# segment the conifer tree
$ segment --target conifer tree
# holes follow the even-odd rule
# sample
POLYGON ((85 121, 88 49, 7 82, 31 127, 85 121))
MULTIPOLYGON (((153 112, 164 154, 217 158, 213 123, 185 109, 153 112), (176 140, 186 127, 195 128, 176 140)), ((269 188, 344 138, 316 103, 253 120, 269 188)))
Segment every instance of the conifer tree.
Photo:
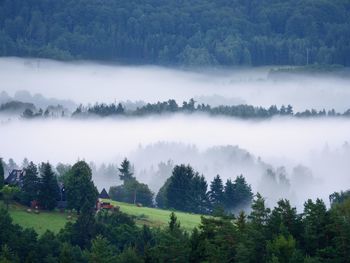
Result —
POLYGON ((87 204, 91 209, 95 206, 98 196, 98 192, 92 180, 92 174, 91 170, 89 166, 86 162, 82 161, 78 161, 71 169, 68 173, 66 179, 65 185, 67 204, 68 208, 75 209, 79 212, 84 204, 87 204))
POLYGON ((122 167, 118 168, 120 175, 119 173, 120 180, 122 180, 124 182, 129 181, 133 179, 134 179, 132 170, 131 165, 128 159, 126 157, 121 164, 121 166, 122 167))
POLYGON ((53 171, 51 165, 48 163, 42 163, 41 167, 40 168, 40 176, 41 174, 40 182, 38 199, 40 206, 44 209, 51 210, 55 208, 57 204, 57 200, 59 199, 59 189, 57 180, 56 176, 53 171))
POLYGON ((23 184, 22 188, 21 201, 26 205, 30 205, 30 202, 37 199, 38 198, 39 186, 39 182, 38 171, 36 165, 32 162, 31 161, 25 169, 25 175, 23 178, 23 184))
POLYGON ((222 180, 218 174, 211 183, 210 186, 209 196, 211 204, 214 209, 218 207, 223 207, 224 195, 224 189, 223 185, 222 180))

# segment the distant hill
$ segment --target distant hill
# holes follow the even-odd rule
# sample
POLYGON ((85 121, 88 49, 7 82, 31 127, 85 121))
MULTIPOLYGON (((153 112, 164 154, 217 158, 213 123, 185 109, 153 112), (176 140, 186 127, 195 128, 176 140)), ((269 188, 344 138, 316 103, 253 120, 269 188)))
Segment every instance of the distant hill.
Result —
POLYGON ((166 1, 152 0, 100 0, 62 0, 58 1, 44 0, 29 1, 25 0, 5 0, 0 2, 0 56, 42 57, 66 60, 73 59, 85 59, 136 63, 195 66, 222 65, 279 65, 336 64, 350 67, 350 2, 345 0, 188 0, 170 0, 166 1))

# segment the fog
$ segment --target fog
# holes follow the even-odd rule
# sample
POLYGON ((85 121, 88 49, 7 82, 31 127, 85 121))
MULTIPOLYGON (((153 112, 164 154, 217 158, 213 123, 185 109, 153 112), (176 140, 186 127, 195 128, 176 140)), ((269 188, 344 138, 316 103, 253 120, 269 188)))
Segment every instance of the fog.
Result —
MULTIPOLYGON (((173 116, 90 120, 61 119, 53 120, 12 120, 1 125, 0 155, 6 159, 13 158, 19 163, 25 157, 37 163, 44 161, 70 163, 83 159, 97 164, 106 163, 119 164, 124 157, 128 157, 135 166, 135 174, 140 181, 149 183, 156 192, 169 175, 159 175, 159 163, 172 160, 173 164, 188 163, 206 176, 207 180, 212 180, 216 174, 220 174, 225 180, 229 177, 233 178, 242 173, 252 185, 254 191, 261 191, 271 205, 281 197, 289 198, 300 208, 306 198, 322 197, 327 201, 329 193, 350 188, 349 172, 350 168, 350 148, 346 142, 350 140, 350 120, 341 118, 327 119, 300 119, 278 118, 262 121, 246 121, 229 118, 215 118, 204 115, 182 115, 178 114, 173 116), (269 182, 264 175, 268 168, 275 170, 276 174, 285 173, 290 187, 284 188, 276 182, 269 182), (285 171, 278 170, 280 166, 285 166, 285 171)), ((110 179, 95 177, 95 181, 99 187, 108 187, 118 181, 116 176, 110 179)))
MULTIPOLYGON (((300 209, 307 198, 321 197, 327 202, 331 192, 349 189, 350 153, 350 118, 315 118, 311 119, 279 118, 258 121, 219 117, 196 114, 188 115, 177 114, 164 116, 87 120, 69 119, 25 120, 6 115, 0 116, 0 156, 5 159, 12 158, 19 164, 25 157, 37 163, 48 161, 54 164, 61 162, 72 164, 78 160, 93 162, 94 180, 99 189, 117 184, 116 168, 125 156, 134 164, 137 179, 148 184, 155 193, 170 175, 173 166, 181 163, 190 164, 210 182, 217 173, 225 180, 243 174, 252 186, 254 192, 260 191, 272 206, 280 198, 288 198, 300 209)), ((180 103, 193 97, 199 103, 234 105, 244 103, 260 106, 291 104, 297 112, 307 109, 334 109, 341 112, 350 108, 350 78, 333 75, 317 76, 296 75, 283 78, 274 78, 269 74, 270 68, 203 69, 197 70, 174 69, 151 66, 130 66, 110 65, 87 62, 72 62, 68 63, 38 59, 0 58, 1 100, 6 101, 14 99, 38 104, 39 107, 51 104, 61 104, 71 109, 81 103, 109 102, 124 101, 132 107, 148 102, 155 102, 174 98, 180 103)))
POLYGON ((0 91, 6 91, 10 96, 14 96, 16 92, 23 90, 29 91, 33 94, 39 93, 46 97, 64 100, 72 100, 76 103, 85 103, 124 101, 128 100, 152 102, 173 98, 179 101, 187 100, 192 97, 201 102, 210 103, 214 105, 231 103, 232 104, 246 103, 254 105, 267 107, 274 104, 280 105, 292 104, 296 110, 301 111, 307 108, 328 109, 334 108, 338 111, 343 111, 349 108, 350 88, 349 90, 350 78, 343 78, 329 75, 325 76, 308 76, 302 75, 291 78, 270 78, 269 73, 271 67, 251 68, 244 69, 240 68, 223 70, 217 69, 191 71, 187 70, 164 68, 153 66, 126 66, 110 65, 87 62, 72 62, 68 63, 39 59, 0 58, 0 91))

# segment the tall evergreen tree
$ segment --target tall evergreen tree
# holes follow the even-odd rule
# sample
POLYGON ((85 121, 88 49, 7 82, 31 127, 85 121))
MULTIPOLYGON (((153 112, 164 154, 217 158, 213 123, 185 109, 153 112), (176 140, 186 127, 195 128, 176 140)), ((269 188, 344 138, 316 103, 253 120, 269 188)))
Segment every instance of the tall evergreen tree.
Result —
POLYGON ((218 174, 213 180, 210 185, 210 189, 209 194, 210 201, 213 208, 222 207, 223 207, 224 195, 224 189, 223 185, 222 180, 218 174))
POLYGON ((235 188, 234 184, 231 179, 228 179, 225 184, 224 191, 224 200, 225 210, 232 210, 234 209, 236 205, 235 200, 235 188))
POLYGON ((172 175, 171 180, 168 187, 166 192, 167 202, 168 207, 171 208, 184 211, 191 211, 191 204, 192 196, 191 198, 192 181, 194 174, 192 167, 183 165, 177 166, 174 167, 172 175))
POLYGON ((116 249, 111 245, 107 239, 102 236, 98 236, 92 240, 92 244, 91 249, 89 255, 89 262, 92 263, 111 263, 116 262, 116 249))
POLYGON ((121 166, 122 167, 118 168, 120 175, 119 173, 120 180, 125 181, 123 182, 131 180, 134 178, 133 175, 132 168, 130 163, 128 159, 126 157, 121 164, 121 166))
POLYGON ((197 213, 205 214, 208 213, 209 207, 209 200, 207 192, 207 183, 203 175, 200 176, 197 172, 193 178, 191 184, 191 192, 190 196, 192 197, 191 204, 192 208, 191 211, 197 213))
POLYGON ((87 201, 82 205, 81 210, 81 212, 78 217, 77 221, 73 224, 71 231, 71 240, 73 245, 77 245, 82 248, 86 248, 86 247, 90 246, 91 241, 96 235, 97 231, 96 227, 96 222, 94 214, 94 210, 91 206, 91 204, 87 201))
POLYGON ((55 208, 57 204, 57 200, 59 199, 59 189, 57 180, 56 176, 53 171, 51 165, 48 163, 43 163, 40 167, 40 176, 41 174, 40 183, 38 196, 38 200, 41 207, 48 210, 51 210, 55 208))
POLYGON ((25 169, 25 176, 23 177, 23 181, 21 197, 21 201, 26 205, 30 205, 30 201, 37 200, 39 191, 40 181, 39 183, 38 171, 36 165, 32 162, 31 161, 25 169))
POLYGON ((241 176, 237 176, 234 182, 234 191, 235 193, 234 198, 234 202, 236 205, 236 207, 240 207, 242 208, 249 205, 249 207, 253 198, 253 194, 251 188, 250 184, 249 186, 242 174, 241 176))
POLYGON ((313 256, 317 254, 317 251, 326 248, 329 244, 329 238, 328 240, 329 233, 329 229, 326 228, 329 223, 329 214, 326 207, 324 203, 321 199, 317 199, 314 203, 310 198, 304 205, 303 221, 304 229, 304 233, 303 233, 305 244, 305 250, 307 254, 313 256))
POLYGON ((92 180, 92 175, 91 170, 87 163, 83 161, 78 161, 71 169, 68 173, 66 178, 65 187, 67 203, 68 208, 75 209, 79 212, 84 204, 88 205, 91 209, 95 206, 98 196, 98 192, 92 180))
MULTIPOLYGON (((276 235, 281 234, 286 236, 291 235, 299 240, 300 240, 303 229, 301 218, 297 213, 296 207, 291 207, 290 202, 287 200, 281 199, 283 200, 278 201, 277 206, 273 209, 269 218, 268 226, 269 230, 268 233, 276 235)), ((269 235, 270 238, 275 238, 276 236, 269 235)))
POLYGON ((252 210, 248 218, 250 221, 250 226, 248 235, 249 253, 250 262, 265 262, 266 258, 267 232, 267 225, 269 218, 270 213, 270 209, 266 207, 265 203, 265 199, 258 193, 253 201, 252 206, 252 210))

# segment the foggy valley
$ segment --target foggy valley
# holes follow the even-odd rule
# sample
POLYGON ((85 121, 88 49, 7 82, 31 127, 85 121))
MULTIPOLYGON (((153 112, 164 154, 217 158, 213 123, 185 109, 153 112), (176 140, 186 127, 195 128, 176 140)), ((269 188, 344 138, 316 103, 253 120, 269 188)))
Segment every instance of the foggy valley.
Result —
MULTIPOLYGON (((287 117, 276 117, 265 120, 243 120, 209 116, 204 114, 138 117, 131 119, 121 117, 116 119, 84 120, 64 119, 28 120, 2 114, 0 153, 4 159, 12 158, 19 163, 25 158, 37 162, 46 161, 71 164, 78 160, 85 160, 99 165, 106 164, 118 165, 126 156, 134 166, 137 179, 149 185, 156 193, 171 173, 159 176, 157 171, 159 163, 190 164, 210 181, 219 173, 224 180, 243 174, 256 192, 261 192, 271 206, 281 198, 288 198, 300 209, 307 198, 321 197, 328 203, 329 193, 350 187, 348 177, 350 154, 347 144, 350 139, 350 119, 344 118, 329 119, 325 118, 294 119, 287 117), (267 169, 279 169, 284 167, 289 186, 285 189, 278 187, 264 178, 267 169), (298 167, 304 167, 301 173, 298 167)), ((204 69, 195 71, 147 66, 122 66, 83 62, 66 63, 40 59, 0 58, 0 76, 3 102, 17 100, 43 106, 62 104, 72 112, 79 103, 112 102, 116 101, 146 103, 173 98, 179 101, 194 97, 197 103, 214 105, 235 105, 247 103, 258 106, 292 104, 296 111, 312 108, 344 110, 348 109, 350 78, 338 76, 301 75, 275 79, 269 75, 270 68, 204 69)), ((118 181, 117 177, 98 175, 95 171, 94 180, 98 187, 107 189, 118 181)))
POLYGON ((146 0, 57 0, 0 0, 0 262, 71 263, 212 263, 350 263, 350 0, 222 0, 218 1, 204 0, 146 0))
MULTIPOLYGON (((190 164, 210 181, 215 175, 220 174, 224 180, 243 174, 252 186, 254 191, 259 191, 267 197, 267 202, 272 205, 280 198, 288 198, 300 209, 305 199, 321 197, 328 203, 328 194, 343 188, 349 184, 348 176, 350 152, 348 144, 350 131, 350 119, 329 119, 325 118, 307 119, 292 119, 288 117, 278 117, 268 120, 242 120, 196 114, 192 115, 177 114, 172 116, 155 116, 130 119, 126 118, 91 120, 60 119, 34 120, 12 120, 1 125, 1 154, 5 159, 12 158, 20 163, 25 157, 35 162, 48 161, 54 164, 61 162, 71 164, 78 160, 84 160, 100 165, 104 163, 118 165, 126 156, 134 166, 137 179, 150 185, 156 193, 172 172, 161 176, 157 175, 157 166, 170 160, 174 164, 190 164), (277 169, 284 166, 290 187, 282 190, 272 183, 268 184, 264 178, 267 168, 277 169), (294 174, 297 166, 304 166, 310 170, 310 174, 294 174)), ((117 176, 100 176, 94 175, 95 182, 100 189, 106 188, 118 182, 117 176)))

